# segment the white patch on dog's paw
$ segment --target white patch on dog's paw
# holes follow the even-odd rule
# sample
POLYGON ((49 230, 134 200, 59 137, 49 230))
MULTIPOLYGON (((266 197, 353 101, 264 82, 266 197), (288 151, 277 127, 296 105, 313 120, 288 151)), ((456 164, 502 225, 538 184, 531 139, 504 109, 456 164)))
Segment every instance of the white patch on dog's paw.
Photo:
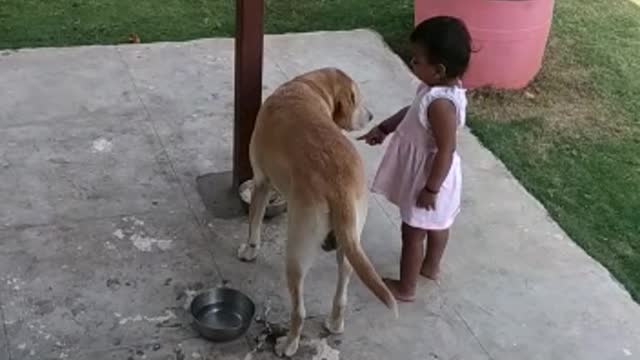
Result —
POLYGON ((240 260, 245 261, 253 261, 257 258, 259 251, 259 247, 252 247, 247 244, 242 244, 239 248, 237 254, 237 256, 240 260))
POLYGON ((276 355, 280 357, 292 357, 297 352, 299 345, 299 339, 289 342, 288 340, 288 336, 284 336, 277 339, 277 342, 275 348, 276 355))
POLYGON ((330 318, 332 317, 327 317, 324 322, 324 326, 326 330, 335 335, 338 334, 342 334, 344 331, 344 319, 337 320, 330 318))

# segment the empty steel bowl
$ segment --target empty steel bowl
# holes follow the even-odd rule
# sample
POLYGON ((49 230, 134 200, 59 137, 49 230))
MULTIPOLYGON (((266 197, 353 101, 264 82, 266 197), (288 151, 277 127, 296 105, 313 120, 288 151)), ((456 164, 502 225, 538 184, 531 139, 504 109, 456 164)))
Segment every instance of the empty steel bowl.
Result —
MULTIPOLYGON (((286 211, 287 205, 285 200, 275 191, 271 191, 265 212, 265 218, 271 218, 276 216, 286 211)), ((246 212, 250 205, 253 193, 253 180, 249 180, 242 183, 239 187, 239 194, 246 212)))
POLYGON ((203 337, 216 342, 222 342, 234 340, 245 333, 249 327, 253 319, 255 312, 255 305, 251 299, 239 291, 229 288, 223 287, 207 291, 200 294, 194 298, 190 306, 191 313, 194 318, 194 325, 196 329, 203 337))

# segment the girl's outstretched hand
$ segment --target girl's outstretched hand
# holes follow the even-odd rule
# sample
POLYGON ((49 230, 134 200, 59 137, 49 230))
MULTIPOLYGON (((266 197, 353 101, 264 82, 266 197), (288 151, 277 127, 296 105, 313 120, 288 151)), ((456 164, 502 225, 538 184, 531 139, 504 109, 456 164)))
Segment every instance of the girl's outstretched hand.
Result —
POLYGON ((387 135, 377 126, 375 127, 365 134, 357 138, 357 140, 363 140, 369 145, 378 145, 384 142, 385 139, 387 135))
POLYGON ((436 206, 437 194, 429 191, 430 190, 425 189, 420 192, 420 193, 417 200, 417 204, 416 205, 421 208, 424 208, 428 210, 435 210, 436 206))

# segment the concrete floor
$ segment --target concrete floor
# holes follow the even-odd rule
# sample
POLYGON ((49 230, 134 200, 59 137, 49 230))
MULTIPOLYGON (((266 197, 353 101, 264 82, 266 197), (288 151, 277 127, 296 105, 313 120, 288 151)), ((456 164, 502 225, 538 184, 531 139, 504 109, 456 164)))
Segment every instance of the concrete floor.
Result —
MULTIPOLYGON (((272 359, 271 350, 250 353, 265 325, 255 324, 245 338, 229 344, 212 344, 197 337, 184 306, 196 291, 226 282, 254 297, 260 309, 270 308, 269 322, 284 323, 288 306, 282 267, 284 218, 276 218, 265 224, 263 253, 255 265, 237 262, 234 252, 247 233, 245 217, 229 197, 228 182, 231 163, 233 41, 220 39, 183 43, 29 50, 0 53, 0 247, 1 359, 272 359), (211 206, 205 208, 200 192, 211 206)), ((319 329, 323 314, 329 309, 336 268, 330 255, 321 257, 307 281, 306 296, 309 318, 305 332, 306 340, 297 359, 541 359, 640 359, 640 309, 606 271, 576 246, 548 216, 544 209, 517 183, 503 166, 466 131, 461 139, 465 179, 464 211, 458 221, 445 260, 441 284, 421 283, 417 303, 401 306, 401 318, 395 322, 358 280, 353 280, 345 335, 328 337, 319 329)), ((366 31, 269 36, 266 43, 265 95, 287 79, 303 71, 327 65, 338 65, 358 80, 378 120, 410 101, 414 90, 409 72, 374 33, 366 31)), ((363 246, 382 275, 396 275, 399 253, 398 220, 395 209, 379 198, 373 198, 363 246)), ((371 177, 383 149, 358 145, 371 177)))

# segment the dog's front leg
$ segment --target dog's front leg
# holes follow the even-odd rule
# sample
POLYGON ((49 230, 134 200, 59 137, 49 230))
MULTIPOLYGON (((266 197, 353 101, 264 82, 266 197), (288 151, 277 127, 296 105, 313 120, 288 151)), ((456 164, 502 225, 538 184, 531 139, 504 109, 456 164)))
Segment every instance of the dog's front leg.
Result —
POLYGON ((259 180, 255 179, 254 188, 251 198, 249 213, 249 236, 248 241, 239 247, 237 257, 243 261, 251 261, 255 260, 259 252, 261 244, 261 226, 264 217, 270 191, 270 186, 267 180, 257 181, 259 180))

